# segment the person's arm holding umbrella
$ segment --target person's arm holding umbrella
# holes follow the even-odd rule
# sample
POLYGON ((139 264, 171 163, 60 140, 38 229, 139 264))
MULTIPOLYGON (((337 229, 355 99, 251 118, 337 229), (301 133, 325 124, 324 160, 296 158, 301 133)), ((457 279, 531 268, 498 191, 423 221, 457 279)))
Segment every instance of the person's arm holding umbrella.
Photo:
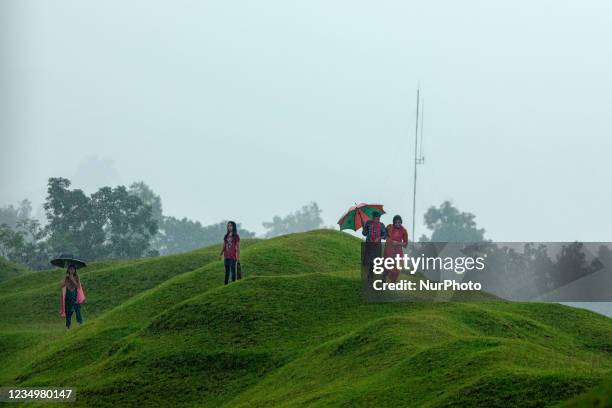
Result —
POLYGON ((388 237, 388 233, 386 228, 384 224, 382 222, 380 225, 381 230, 380 235, 381 242, 382 240, 386 240, 388 237))
POLYGON ((364 225, 363 224, 362 232, 363 236, 368 237, 369 235, 369 234, 370 220, 366 221, 364 225))

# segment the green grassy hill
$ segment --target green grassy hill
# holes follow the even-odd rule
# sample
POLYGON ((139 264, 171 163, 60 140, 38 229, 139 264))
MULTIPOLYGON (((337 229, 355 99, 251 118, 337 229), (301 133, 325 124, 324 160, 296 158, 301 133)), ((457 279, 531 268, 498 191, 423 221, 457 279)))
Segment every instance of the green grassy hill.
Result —
POLYGON ((31 271, 26 267, 10 261, 5 258, 0 256, 0 283, 10 279, 17 277, 31 271))
POLYGON ((0 385, 74 386, 78 389, 76 406, 134 406, 146 404, 184 406, 298 406, 302 405, 387 406, 547 406, 552 405, 589 406, 610 400, 610 376, 612 372, 612 319, 584 310, 554 304, 516 303, 501 301, 475 302, 366 304, 361 300, 359 274, 359 239, 333 231, 317 231, 265 240, 244 240, 242 256, 246 279, 224 287, 222 262, 217 259, 219 245, 189 253, 149 259, 94 264, 80 272, 88 299, 84 307, 85 325, 66 331, 58 314, 59 284, 64 272, 56 269, 17 277, 0 283, 0 385))

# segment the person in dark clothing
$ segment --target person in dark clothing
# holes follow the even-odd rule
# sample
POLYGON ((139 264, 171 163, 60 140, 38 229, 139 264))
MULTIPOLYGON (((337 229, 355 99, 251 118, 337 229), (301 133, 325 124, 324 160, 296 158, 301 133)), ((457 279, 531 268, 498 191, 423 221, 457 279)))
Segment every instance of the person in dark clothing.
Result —
POLYGON ((369 220, 364 224, 362 234, 366 237, 366 241, 363 245, 362 256, 362 273, 364 278, 363 281, 369 288, 374 280, 373 269, 373 265, 374 259, 381 256, 382 252, 382 240, 387 239, 387 231, 384 225, 380 220, 381 215, 378 211, 373 214, 372 220, 369 220))
POLYGON ((75 265, 69 265, 62 286, 65 290, 65 296, 64 301, 66 324, 66 328, 70 328, 72 314, 75 313, 78 324, 81 325, 83 321, 81 313, 80 305, 77 301, 78 296, 77 292, 81 284, 75 265))
POLYGON ((230 220, 227 224, 227 231, 223 240, 223 247, 220 254, 220 258, 224 259, 225 271, 225 284, 226 286, 229 282, 230 273, 232 281, 236 281, 236 265, 240 258, 240 245, 239 247, 240 238, 237 232, 236 222, 230 220))
POLYGON ((373 214, 372 220, 368 220, 363 227, 362 233, 366 238, 366 242, 380 242, 387 238, 387 230, 383 223, 380 222, 380 217, 381 215, 378 211, 373 214))

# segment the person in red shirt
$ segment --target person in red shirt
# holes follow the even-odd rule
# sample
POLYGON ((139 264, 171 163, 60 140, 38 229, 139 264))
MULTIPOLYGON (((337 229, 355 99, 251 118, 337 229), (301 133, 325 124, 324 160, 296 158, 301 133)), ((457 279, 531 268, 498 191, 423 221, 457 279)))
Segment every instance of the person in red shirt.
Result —
POLYGON ((225 286, 229 283, 230 272, 232 281, 236 281, 236 265, 240 258, 240 245, 239 247, 240 238, 237 232, 236 222, 232 221, 229 221, 226 226, 227 230, 223 240, 223 246, 220 254, 220 258, 224 259, 225 271, 225 286))
MULTIPOLYGON (((393 218, 393 224, 388 225, 386 230, 387 234, 387 238, 385 246, 384 254, 387 259, 389 257, 394 258, 398 255, 403 256, 403 250, 408 246, 408 232, 402 225, 402 217, 396 214, 393 218)), ((392 282, 396 282, 399 276, 400 270, 396 268, 393 268, 386 271, 387 279, 392 282)))

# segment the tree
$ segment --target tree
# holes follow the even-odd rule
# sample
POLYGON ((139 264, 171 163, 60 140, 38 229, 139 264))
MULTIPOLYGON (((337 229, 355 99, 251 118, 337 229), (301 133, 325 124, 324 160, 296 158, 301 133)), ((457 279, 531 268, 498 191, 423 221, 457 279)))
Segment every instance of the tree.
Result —
POLYGON ((320 215, 322 211, 318 206, 316 202, 313 202, 308 205, 304 205, 301 209, 282 218, 279 216, 274 216, 271 222, 263 222, 263 226, 268 230, 265 236, 270 237, 281 235, 306 231, 321 228, 323 224, 323 221, 320 215))
POLYGON ((584 244, 580 242, 575 242, 567 244, 563 244, 560 253, 557 254, 556 259, 556 263, 554 271, 553 281, 555 282, 555 287, 560 287, 568 284, 596 271, 598 267, 592 263, 587 262, 587 255, 585 251, 584 244))
POLYGON ((4 224, 11 228, 15 228, 20 221, 30 219, 31 215, 32 208, 30 200, 24 199, 19 204, 17 207, 10 205, 0 208, 0 225, 4 224))
POLYGON ((95 209, 95 213, 99 220, 104 222, 103 227, 106 237, 105 248, 112 258, 137 258, 146 254, 151 256, 157 253, 149 251, 150 242, 158 230, 158 224, 153 215, 153 210, 151 206, 145 203, 138 197, 129 193, 124 185, 113 188, 104 187, 91 196, 91 201, 95 209))
POLYGON ((158 223, 161 227, 163 221, 163 217, 162 204, 161 197, 154 192, 147 184, 142 181, 131 183, 128 190, 129 194, 133 195, 139 198, 145 204, 149 205, 152 210, 152 216, 158 223))
POLYGON ((0 256, 4 257, 14 262, 26 265, 33 269, 41 269, 49 267, 48 247, 46 241, 46 234, 39 221, 30 217, 32 209, 31 202, 24 198, 17 207, 10 205, 0 209, 0 256))
POLYGON ((0 256, 14 261, 22 255, 23 249, 25 242, 23 235, 18 233, 11 228, 6 224, 0 224, 0 256))
MULTIPOLYGON (((153 218, 158 222, 159 228, 157 234, 153 238, 151 242, 151 247, 163 255, 173 254, 193 250, 205 246, 220 242, 226 230, 226 220, 212 225, 204 226, 198 221, 194 221, 185 217, 181 218, 163 215, 161 199, 145 182, 141 181, 131 184, 128 191, 130 195, 136 196, 152 208, 153 218)), ((237 224, 241 237, 246 238, 255 237, 254 233, 246 230, 242 230, 240 224, 237 224)))
MULTIPOLYGON (((165 217, 158 241, 160 253, 164 255, 178 253, 193 250, 205 246, 221 242, 226 230, 227 221, 223 221, 216 224, 206 226, 202 226, 200 222, 190 220, 186 218, 179 219, 174 217, 165 217)), ((253 238, 255 234, 247 230, 243 230, 240 224, 237 224, 238 234, 243 238, 253 238)))
POLYGON ((48 194, 44 206, 48 222, 46 230, 49 235, 48 244, 53 253, 69 252, 88 260, 111 258, 136 258, 148 254, 152 237, 157 233, 158 227, 157 222, 153 217, 152 207, 142 202, 140 198, 129 193, 124 186, 112 187, 103 187, 88 197, 80 189, 70 190, 70 181, 63 178, 50 178, 48 184, 48 194))
POLYGON ((81 189, 70 190, 71 181, 64 178, 50 178, 48 182, 47 196, 44 206, 48 222, 46 228, 49 235, 48 244, 52 253, 71 253, 88 260, 106 258, 109 254, 104 250, 106 238, 105 232, 103 228, 106 222, 106 216, 92 205, 90 200, 81 189))
POLYGON ((438 208, 432 206, 427 211, 424 216, 425 223, 428 229, 432 231, 430 239, 424 235, 421 237, 420 241, 445 242, 480 242, 485 240, 484 236, 485 230, 477 227, 474 214, 461 212, 448 201, 444 201, 438 208))
POLYGON ((11 228, 5 224, 0 225, 0 256, 4 257, 12 261, 28 266, 33 269, 44 269, 49 267, 49 255, 47 243, 45 239, 45 231, 37 220, 31 219, 27 219, 19 222, 15 228, 11 228))

